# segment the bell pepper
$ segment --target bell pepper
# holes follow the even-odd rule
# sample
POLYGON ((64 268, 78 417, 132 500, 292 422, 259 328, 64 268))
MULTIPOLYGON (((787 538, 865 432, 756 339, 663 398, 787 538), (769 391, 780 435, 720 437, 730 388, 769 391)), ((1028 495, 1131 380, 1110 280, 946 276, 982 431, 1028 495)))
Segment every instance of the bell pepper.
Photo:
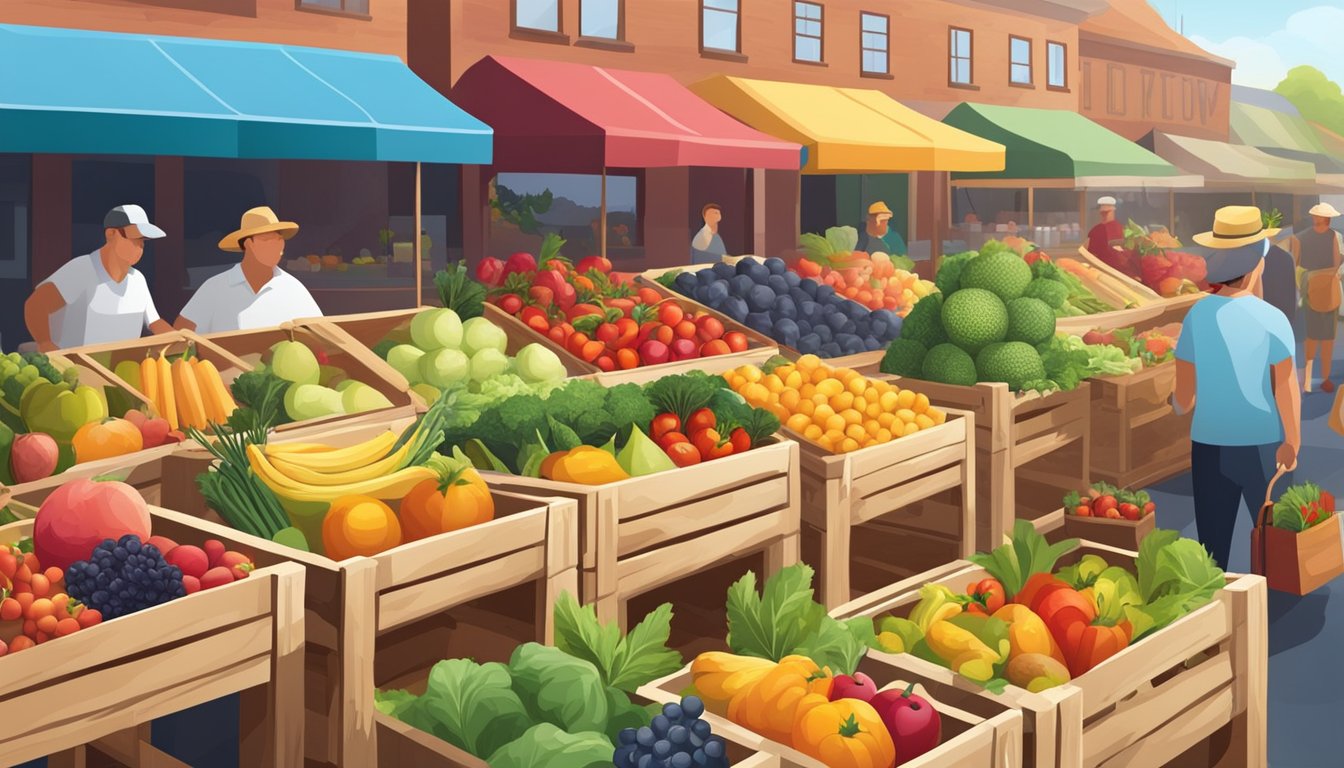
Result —
POLYGON ((1061 582, 1044 587, 1037 595, 1031 608, 1044 622, 1061 649, 1066 660, 1073 658, 1081 641, 1083 630, 1096 619, 1095 607, 1088 597, 1061 582))
POLYGON ((727 715, 729 719, 761 735, 782 743, 790 743, 796 722, 810 709, 828 703, 833 680, 828 670, 823 670, 808 657, 793 655, 784 658, 757 683, 730 702, 727 715))
POLYGON ((994 620, 988 617, 964 614, 932 624, 924 639, 931 651, 955 672, 971 680, 985 683, 995 676, 995 667, 1007 659, 1012 649, 1006 636, 992 648, 973 630, 978 629, 987 637, 994 633, 986 623, 994 620))
POLYGON ((1028 578, 1023 587, 1013 598, 1013 602, 1031 607, 1039 591, 1049 585, 1068 584, 1056 576, 1043 572, 1034 574, 1028 578))
POLYGON ((630 478, 628 474, 621 468, 616 458, 600 448, 589 446, 579 446, 569 451, 563 456, 555 460, 551 467, 553 479, 557 481, 593 485, 600 485, 630 478))
POLYGON ((967 593, 971 600, 967 603, 966 611, 988 616, 992 615, 1004 605, 1005 599, 1005 593, 1002 584, 996 579, 991 577, 972 583, 968 586, 967 593))
POLYGON ((910 653, 914 647, 923 637, 923 633, 918 625, 908 619, 891 616, 886 616, 879 621, 877 627, 877 641, 882 650, 889 653, 910 653))
POLYGON ((1009 623, 1010 659, 1027 654, 1039 654, 1047 656, 1063 664, 1065 660, 1063 653, 1042 619, 1029 608, 1019 604, 1007 604, 994 612, 993 617, 1009 623))
POLYGON ((108 418, 106 403, 98 390, 86 385, 76 386, 73 390, 63 385, 40 380, 26 389, 21 399, 21 414, 25 423, 31 431, 47 433, 59 443, 69 444, 80 427, 88 423, 108 418))
POLYGON ((886 726, 872 705, 856 699, 841 699, 811 708, 798 720, 789 740, 794 748, 821 761, 830 768, 890 768, 896 760, 895 746, 886 726))
POLYGON ((1127 647, 1129 643, 1129 634, 1123 625, 1108 626, 1099 624, 1091 624, 1082 628, 1078 634, 1076 644, 1069 655, 1068 667, 1071 675, 1076 678, 1127 647))
POLYGON ((921 600, 910 613, 910 619, 918 627, 921 634, 927 636, 930 626, 935 623, 953 617, 963 611, 961 596, 955 594, 947 587, 936 584, 927 584, 920 588, 921 600))
POLYGON ((721 458, 734 453, 734 445, 730 442, 725 442, 719 433, 713 428, 703 428, 694 432, 691 438, 691 442, 704 460, 721 458))
POLYGON ((719 652, 705 652, 696 657, 691 666, 694 687, 708 710, 718 715, 727 717, 730 703, 758 684, 777 664, 771 660, 719 652))

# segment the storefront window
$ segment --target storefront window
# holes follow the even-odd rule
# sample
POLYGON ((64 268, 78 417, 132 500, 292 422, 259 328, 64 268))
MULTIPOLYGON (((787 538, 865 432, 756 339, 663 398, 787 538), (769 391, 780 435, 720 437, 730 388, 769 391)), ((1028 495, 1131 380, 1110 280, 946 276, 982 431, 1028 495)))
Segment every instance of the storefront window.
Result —
POLYGON ((560 32, 560 14, 559 10, 560 0, 514 0, 514 26, 523 29, 556 32, 560 32))
POLYGON ((1064 44, 1051 42, 1047 44, 1048 84, 1050 88, 1064 89, 1068 87, 1067 72, 1067 49, 1064 44))
POLYGON ((708 50, 726 51, 735 53, 739 52, 739 0, 701 0, 702 48, 708 50))
POLYGON ((809 2, 794 2, 795 30, 794 55, 795 61, 819 63, 823 60, 823 9, 820 4, 809 2))
MULTIPOLYGON (((601 177, 594 175, 505 173, 497 176, 491 187, 491 222, 488 255, 506 257, 515 252, 537 253, 542 239, 548 234, 556 233, 567 241, 561 253, 574 260, 600 252, 601 177)), ((639 255, 641 246, 638 205, 639 179, 634 176, 607 175, 607 245, 610 256, 639 255)))
POLYGON ((581 0, 580 11, 580 33, 583 37, 619 40, 623 39, 623 0, 581 0))
POLYGON ((1010 36, 1010 75, 1011 83, 1017 85, 1031 85, 1033 81, 1032 60, 1032 42, 1024 38, 1010 36))
POLYGON ((973 81, 973 48, 972 31, 954 27, 950 29, 949 50, 950 69, 949 74, 949 83, 956 85, 971 85, 973 81))
POLYGON ((861 13, 861 27, 862 73, 867 74, 887 74, 889 70, 889 20, 887 16, 867 13, 861 13))
POLYGON ((357 15, 368 15, 369 7, 369 0, 299 0, 298 7, 302 9, 318 9, 357 15))

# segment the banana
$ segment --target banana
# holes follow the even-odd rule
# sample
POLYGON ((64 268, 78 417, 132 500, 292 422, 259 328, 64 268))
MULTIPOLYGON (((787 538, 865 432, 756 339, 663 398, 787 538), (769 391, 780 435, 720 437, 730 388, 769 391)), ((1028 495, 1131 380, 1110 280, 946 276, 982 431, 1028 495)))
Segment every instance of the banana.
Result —
POLYGON ((363 467, 335 473, 320 472, 292 463, 284 454, 267 457, 272 466, 281 474, 300 485, 323 486, 346 485, 387 476, 398 470, 411 449, 411 443, 407 442, 400 448, 385 457, 363 467))
POLYGON ((160 415, 168 421, 171 430, 179 430, 180 422, 177 409, 175 393, 171 373, 171 367, 161 351, 156 367, 158 375, 159 389, 160 415))
POLYGON ((427 480, 440 478, 440 473, 434 469, 426 466, 409 467, 387 475, 363 481, 334 486, 316 486, 297 484, 277 471, 256 445, 249 445, 247 451, 250 465, 257 477, 281 499, 296 502, 320 502, 329 503, 346 495, 360 495, 387 500, 404 498, 415 486, 427 480))
POLYGON ((283 454, 290 464, 325 474, 333 474, 350 471, 366 466, 387 456, 397 441, 397 434, 389 430, 368 441, 350 447, 317 452, 300 452, 289 450, 278 450, 282 445, 267 446, 267 453, 283 454))
POLYGON ((200 389, 189 362, 185 359, 180 358, 172 364, 172 375, 178 398, 179 421, 184 425, 204 430, 207 425, 207 418, 200 389))
POLYGON ((209 384, 208 380, 201 368, 198 358, 193 358, 188 361, 191 376, 197 383, 197 387, 201 397, 203 409, 207 420, 222 424, 225 419, 222 406, 218 402, 217 393, 209 384))
POLYGON ((159 379, 155 365, 156 361, 151 357, 146 357, 141 363, 141 386, 140 391, 145 395, 156 414, 161 413, 161 405, 158 397, 159 379))
POLYGON ((198 371, 202 389, 208 389, 214 393, 214 399, 220 409, 216 418, 219 423, 223 423, 238 408, 228 388, 224 384, 217 368, 210 360, 199 360, 196 366, 198 371))
POLYGON ((266 455, 271 458, 294 453, 310 453, 329 452, 337 449, 331 446, 315 443, 297 443, 267 444, 265 451, 266 455))

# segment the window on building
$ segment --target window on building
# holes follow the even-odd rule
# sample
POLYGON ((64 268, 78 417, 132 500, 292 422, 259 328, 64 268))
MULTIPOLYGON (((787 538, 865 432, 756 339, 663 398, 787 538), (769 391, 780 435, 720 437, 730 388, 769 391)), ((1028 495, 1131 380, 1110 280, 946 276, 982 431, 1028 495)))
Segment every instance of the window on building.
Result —
POLYGON ((547 32, 560 32, 560 0, 514 0, 514 24, 515 28, 547 32))
POLYGON ((369 9, 369 0, 297 0, 298 8, 304 10, 317 10, 356 15, 368 15, 369 9))
POLYGON ((613 40, 622 40, 624 36, 624 0, 581 0, 580 11, 580 36, 613 40))
POLYGON ((973 81, 973 36, 970 30, 952 27, 950 31, 949 55, 950 61, 949 81, 953 84, 962 85, 971 85, 973 81))
POLYGON ((1015 85, 1033 85, 1032 53, 1032 41, 1028 39, 1014 36, 1010 36, 1010 82, 1015 85))
POLYGON ((863 74, 879 74, 884 75, 889 73, 889 16, 869 13, 861 13, 861 70, 863 74))
POLYGON ((819 63, 823 61, 823 6, 817 2, 794 2, 794 61, 819 63))
POLYGON ((1067 67, 1067 48, 1065 44, 1053 42, 1047 42, 1047 84, 1049 88, 1064 89, 1068 88, 1067 67))
POLYGON ((740 0, 701 0, 701 49, 740 53, 740 0))

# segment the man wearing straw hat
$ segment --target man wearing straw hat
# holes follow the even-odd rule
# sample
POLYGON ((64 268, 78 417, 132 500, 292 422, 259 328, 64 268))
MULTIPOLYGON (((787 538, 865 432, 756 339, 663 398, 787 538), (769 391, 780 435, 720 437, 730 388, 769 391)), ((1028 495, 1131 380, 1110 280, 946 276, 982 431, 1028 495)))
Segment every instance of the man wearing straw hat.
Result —
POLYGON ((1320 364, 1321 391, 1329 393, 1336 388, 1330 377, 1334 342, 1336 334, 1341 295, 1340 279, 1338 274, 1341 264, 1341 254, 1337 234, 1331 227, 1332 220, 1340 216, 1340 212, 1328 203, 1319 203, 1309 210, 1313 226, 1297 236, 1299 265, 1305 272, 1303 278, 1307 307, 1306 337, 1305 342, 1306 371, 1304 386, 1311 386, 1313 359, 1319 355, 1320 364))
POLYGON ((899 255, 906 256, 907 247, 901 235, 889 226, 894 214, 885 202, 879 201, 869 206, 865 223, 859 234, 856 250, 865 253, 885 253, 890 256, 899 255))
POLYGON ((1252 516, 1259 511, 1277 464, 1291 471, 1296 465, 1300 442, 1301 399, 1294 362, 1294 336, 1285 314, 1255 295, 1254 289, 1264 269, 1264 241, 1279 231, 1264 228, 1258 207, 1234 206, 1217 210, 1213 230, 1194 237, 1195 242, 1209 249, 1207 279, 1214 292, 1190 308, 1177 343, 1174 406, 1180 414, 1193 409, 1191 470, 1198 537, 1222 568, 1227 569, 1238 505, 1244 500, 1252 516))
POLYGON ((258 207, 244 213, 239 228, 222 239, 218 245, 223 251, 242 252, 243 257, 238 265, 205 281, 184 308, 175 324, 177 328, 209 333, 276 326, 295 319, 321 316, 321 311, 306 288, 299 280, 278 267, 283 256, 285 243, 299 231, 297 223, 280 221, 270 207, 258 207))

